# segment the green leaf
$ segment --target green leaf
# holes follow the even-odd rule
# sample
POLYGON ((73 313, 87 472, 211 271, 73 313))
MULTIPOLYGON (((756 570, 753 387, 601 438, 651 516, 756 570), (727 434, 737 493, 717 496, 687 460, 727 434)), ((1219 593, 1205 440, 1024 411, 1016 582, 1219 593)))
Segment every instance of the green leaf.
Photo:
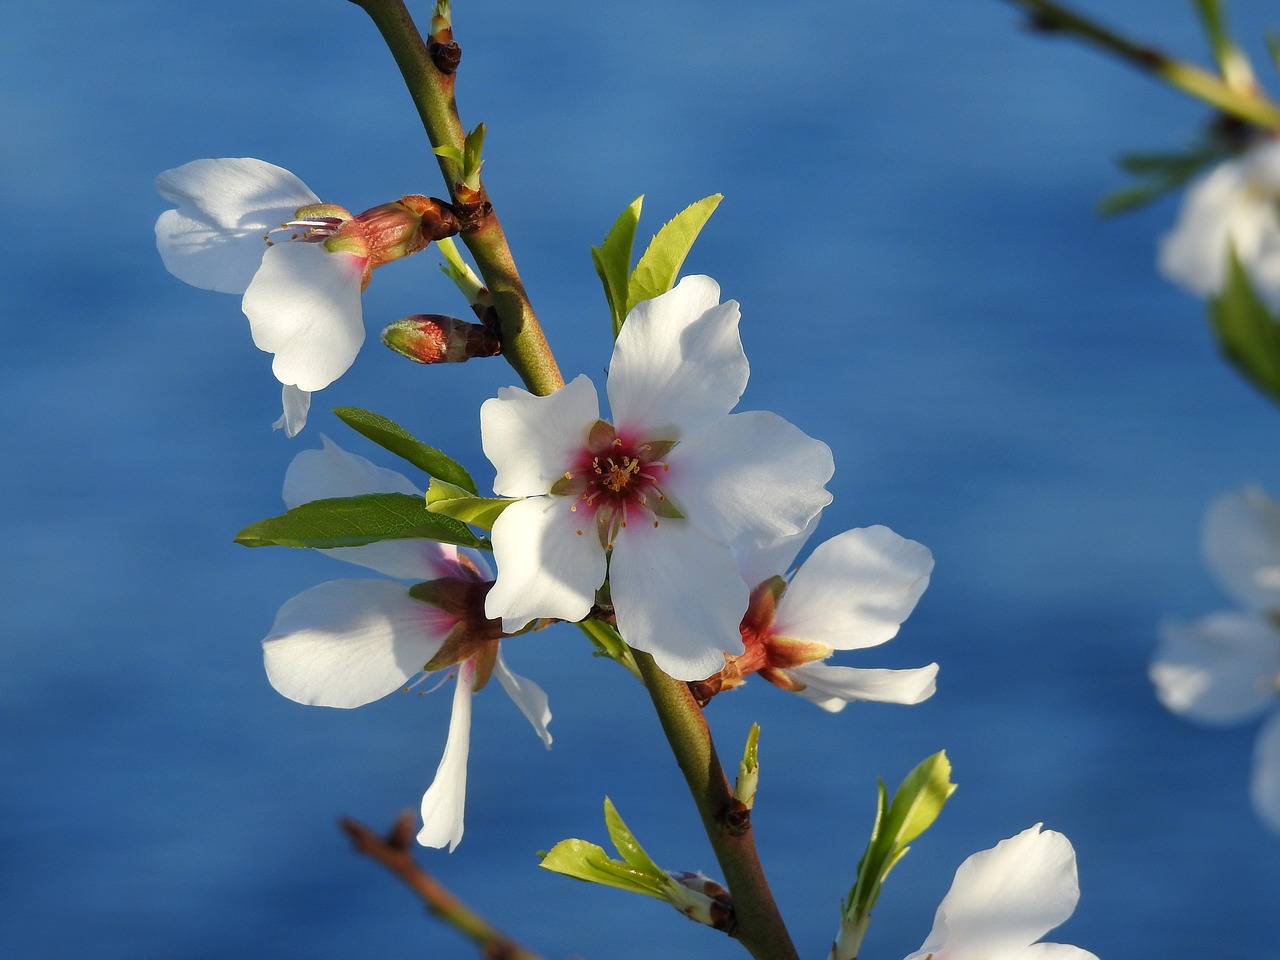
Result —
POLYGON ((606 826, 613 844, 625 861, 637 870, 654 877, 666 877, 666 873, 650 858, 624 823, 610 799, 606 796, 604 804, 606 826))
POLYGON ((461 170, 464 165, 464 158, 463 151, 458 148, 451 145, 444 145, 439 147, 433 148, 432 152, 436 155, 454 162, 461 170))
POLYGON ((465 136, 463 158, 464 178, 472 189, 478 188, 478 183, 475 179, 478 175, 483 164, 482 153, 486 132, 485 124, 481 123, 465 136))
POLYGON ((856 880, 843 906, 841 927, 832 951, 834 960, 851 960, 856 957, 884 880, 895 865, 909 849, 908 845, 933 823, 956 786, 950 782, 951 767, 943 751, 920 763, 903 781, 895 793, 891 804, 886 805, 886 793, 883 782, 879 782, 876 820, 865 852, 858 864, 856 880))
POLYGON ((521 498, 484 498, 472 496, 463 488, 433 478, 428 488, 426 499, 427 509, 433 514, 451 518, 489 530, 500 514, 510 505, 521 498))
POLYGON ((622 212, 609 231, 600 247, 592 247, 591 252, 596 271, 601 280, 610 309, 615 340, 625 318, 627 307, 629 278, 634 245, 634 239, 644 199, 642 194, 622 212))
POLYGON ((629 279, 626 310, 627 314, 640 302, 660 295, 671 289, 676 280, 680 267, 701 230, 722 199, 722 195, 715 194, 688 206, 658 231, 637 264, 629 279))
POLYGON ((1280 325, 1258 298, 1233 249, 1230 254, 1228 281, 1222 293, 1210 301, 1209 315, 1223 353, 1252 383, 1276 401, 1280 401, 1280 325))
POLYGON ((272 545, 326 549, 362 545, 385 540, 404 539, 424 539, 476 548, 486 548, 489 544, 474 535, 465 525, 451 518, 428 512, 421 497, 399 493, 378 493, 346 498, 319 500, 305 503, 277 517, 269 518, 247 526, 235 537, 235 542, 252 547, 272 545))
POLYGON ((634 867, 628 863, 610 858, 601 847, 579 839, 570 839, 559 842, 543 856, 540 866, 549 870, 581 880, 605 885, 668 901, 668 888, 671 882, 664 873, 660 879, 634 867))
POLYGON ((1183 186, 1208 166, 1230 156, 1230 148, 1227 142, 1211 140, 1194 143, 1184 151, 1173 153, 1134 153, 1122 155, 1116 162, 1122 169, 1143 181, 1117 191, 1103 198, 1098 207, 1098 214, 1105 216, 1131 211, 1183 186))
POLYGON ((419 441, 396 423, 375 413, 355 407, 339 407, 333 411, 342 420, 362 435, 417 467, 430 476, 445 481, 463 489, 469 494, 474 495, 478 492, 477 487, 467 471, 458 463, 440 451, 419 441))

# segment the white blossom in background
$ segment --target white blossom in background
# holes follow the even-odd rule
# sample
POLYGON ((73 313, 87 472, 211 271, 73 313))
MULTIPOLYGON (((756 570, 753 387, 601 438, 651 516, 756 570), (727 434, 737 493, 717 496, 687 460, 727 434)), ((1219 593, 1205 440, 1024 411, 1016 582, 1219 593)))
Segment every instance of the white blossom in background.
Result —
POLYGON ((1250 488, 1215 500, 1207 513, 1203 531, 1205 559, 1225 590, 1245 609, 1218 612, 1191 623, 1169 621, 1161 625, 1161 644, 1149 671, 1159 699, 1171 711, 1202 724, 1223 726, 1248 722, 1270 712, 1256 743, 1251 788, 1252 802, 1259 816, 1274 830, 1280 831, 1280 709, 1280 619, 1280 505, 1257 488, 1250 488))
POLYGON ((323 389, 349 369, 365 338, 360 296, 376 267, 423 249, 429 241, 456 231, 456 218, 442 201, 411 195, 353 216, 344 207, 323 203, 300 179, 281 167, 253 158, 199 159, 159 174, 155 189, 177 207, 160 214, 155 227, 157 247, 167 269, 182 281, 204 289, 243 295, 242 304, 256 347, 273 355, 272 372, 282 385, 283 416, 274 425, 294 437, 304 426, 312 392, 323 389))
POLYGON ((739 311, 736 302, 721 303, 719 286, 709 277, 695 276, 632 309, 615 344, 606 387, 614 422, 601 421, 597 389, 584 375, 544 398, 512 386, 482 405, 482 446, 497 470, 493 489, 501 496, 523 498, 506 508, 491 529, 498 578, 485 606, 511 633, 537 617, 579 621, 588 615, 607 574, 619 633, 629 644, 652 655, 665 673, 685 681, 705 678, 723 666, 722 651, 743 652, 738 627, 750 594, 728 545, 736 541, 768 542, 801 531, 831 498, 823 486, 834 472, 830 450, 773 413, 731 413, 746 386, 749 369, 738 334, 739 311))
MULTIPOLYGON (((354 579, 325 582, 292 598, 280 610, 263 646, 266 671, 273 688, 301 704, 355 708, 401 689, 424 673, 424 665, 443 655, 457 674, 451 721, 443 758, 422 803, 423 826, 417 838, 424 846, 455 848, 462 837, 472 695, 492 672, 547 746, 551 744, 547 698, 536 684, 511 672, 500 655, 497 623, 483 620, 481 597, 491 575, 478 554, 428 540, 395 540, 324 551, 341 559, 373 569, 395 580, 354 579), (462 598, 473 592, 476 617, 468 619, 411 596, 406 581, 435 581, 450 577, 462 598)), ((324 437, 324 449, 301 452, 285 474, 284 499, 289 509, 312 500, 390 491, 422 496, 406 477, 346 452, 324 437)))
POLYGON ((912 669, 874 669, 829 665, 822 662, 836 651, 874 647, 893 638, 926 589, 934 563, 929 549, 882 526, 851 529, 819 545, 789 579, 784 576, 817 526, 816 519, 801 533, 765 547, 739 545, 736 550, 744 580, 753 587, 749 609, 740 626, 746 652, 729 657, 718 679, 720 689, 733 688, 753 673, 834 713, 857 700, 916 705, 934 694, 938 664, 912 669))
POLYGON ((1079 896, 1075 851, 1065 836, 1053 831, 1042 831, 1040 824, 969 857, 958 869, 953 882, 936 913, 933 928, 922 947, 905 960, 1099 960, 1093 953, 1071 945, 1039 942, 1044 935, 1067 920, 1075 909, 1079 896))
POLYGON ((1220 164, 1190 186, 1174 227, 1162 240, 1158 256, 1160 269, 1168 278, 1202 296, 1216 296, 1222 291, 1228 275, 1229 249, 1233 247, 1259 298, 1273 310, 1280 310, 1280 215, 1276 212, 1280 196, 1280 141, 1269 137, 1252 146, 1243 155, 1220 164))

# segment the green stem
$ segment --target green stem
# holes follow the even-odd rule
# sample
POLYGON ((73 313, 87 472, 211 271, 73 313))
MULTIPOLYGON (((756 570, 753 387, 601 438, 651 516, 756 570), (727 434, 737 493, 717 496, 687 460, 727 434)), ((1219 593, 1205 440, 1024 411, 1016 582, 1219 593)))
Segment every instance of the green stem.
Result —
MULTIPOLYGON (((496 213, 489 211, 461 234, 489 290, 500 321, 504 355, 532 393, 543 395, 552 393, 564 382, 523 286, 496 213)), ((432 146, 464 147, 464 133, 454 99, 454 75, 441 72, 435 65, 422 38, 402 0, 350 0, 367 13, 383 37, 402 74, 432 146)), ((452 159, 436 157, 454 203, 478 210, 488 209, 489 202, 484 186, 459 197, 461 171, 452 159)))
POLYGON ((1050 0, 1007 0, 1013 4, 1028 10, 1046 27, 1073 35, 1112 54, 1173 87, 1212 106, 1225 113, 1261 128, 1280 130, 1280 108, 1260 94, 1243 93, 1231 87, 1220 77, 1204 69, 1134 42, 1050 0))
POLYGON ((648 654, 632 651, 668 741, 691 792, 733 900, 736 924, 733 934, 757 960, 797 960, 798 955, 773 898, 757 853, 749 817, 742 817, 742 804, 736 804, 710 735, 702 710, 698 707, 686 684, 664 674, 648 654))

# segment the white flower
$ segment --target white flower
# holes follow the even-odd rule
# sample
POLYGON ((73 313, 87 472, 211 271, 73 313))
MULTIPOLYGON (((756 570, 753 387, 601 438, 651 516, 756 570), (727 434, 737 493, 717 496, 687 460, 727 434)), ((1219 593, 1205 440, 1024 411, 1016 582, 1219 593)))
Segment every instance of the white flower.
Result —
POLYGON ((204 289, 243 295, 242 305, 256 346, 275 355, 272 372, 283 385, 284 416, 275 424, 293 437, 305 424, 309 394, 328 385, 350 367, 364 339, 360 295, 368 259, 347 251, 331 252, 322 243, 342 221, 340 217, 320 217, 298 221, 298 212, 321 201, 299 178, 283 168, 252 158, 199 159, 159 174, 155 187, 163 198, 179 206, 160 215, 155 226, 158 250, 167 269, 181 280, 204 289), (270 242, 271 235, 280 240, 296 239, 308 242, 270 242))
POLYGON ((755 585, 741 631, 746 651, 741 657, 729 657, 720 677, 722 688, 734 687, 753 672, 785 689, 795 692, 831 713, 841 711, 847 703, 860 700, 914 705, 933 695, 938 664, 912 669, 861 669, 820 663, 835 651, 873 647, 893 638, 927 587, 934 562, 929 549, 882 526, 848 530, 818 546, 788 581, 782 578, 816 526, 816 519, 805 531, 762 549, 740 546, 737 551, 745 582, 755 585))
POLYGON ((969 857, 958 869, 951 887, 938 909, 932 930, 922 947, 905 960, 1098 960, 1093 953, 1071 945, 1036 942, 1072 915, 1079 898, 1075 853, 1069 841, 1058 832, 1043 831, 1040 824, 969 857))
MULTIPOLYGON (((422 845, 455 848, 462 836, 472 693, 493 673, 548 747, 550 714, 545 694, 537 685, 509 671, 498 648, 498 624, 483 621, 481 605, 489 574, 478 555, 426 540, 398 540, 325 551, 400 580, 447 581, 463 599, 473 596, 474 617, 460 616, 411 596, 408 585, 388 580, 340 580, 323 583, 292 598, 281 609, 263 645, 266 670, 272 686, 284 696, 304 704, 349 708, 360 706, 402 688, 443 652, 447 642, 456 654, 457 683, 446 747, 434 781, 422 801, 423 826, 418 838, 422 845)), ((286 472, 284 498, 290 508, 311 500, 383 492, 420 494, 404 476, 342 450, 325 437, 323 449, 299 453, 286 472)))
POLYGON ((1169 710, 1209 726, 1243 723, 1273 709, 1256 743, 1251 791, 1255 811, 1274 830, 1280 831, 1280 710, 1274 710, 1280 703, 1280 525, 1280 505, 1256 488, 1222 497, 1209 507, 1204 526, 1204 548, 1207 562, 1227 592, 1247 609, 1243 612, 1217 612, 1188 625, 1170 621, 1161 625, 1161 645, 1149 670, 1158 697, 1169 710))
POLYGON ((485 606, 489 616, 500 617, 509 633, 538 617, 577 621, 587 616, 607 573, 619 632, 628 643, 653 655, 661 669, 680 680, 703 679, 724 664, 721 651, 742 652, 738 624, 749 597, 727 544, 737 540, 768 541, 798 532, 831 499, 823 486, 834 470, 829 449, 774 414, 757 412, 729 415, 747 385, 748 367, 739 339, 737 303, 719 303, 719 287, 711 278, 694 276, 632 310, 615 344, 607 385, 613 425, 601 420, 596 388, 582 376, 546 398, 508 387, 481 406, 483 449, 496 468, 495 492, 521 498, 501 514, 491 530, 498 578, 485 606))
POLYGON ((1280 198, 1280 141, 1267 137, 1239 157, 1220 164, 1189 188, 1175 227, 1162 240, 1159 252, 1159 269, 1171 279, 1200 295, 1215 296, 1221 292, 1227 279, 1228 249, 1233 247, 1257 294, 1272 310, 1280 310, 1280 220, 1276 206, 1280 198))

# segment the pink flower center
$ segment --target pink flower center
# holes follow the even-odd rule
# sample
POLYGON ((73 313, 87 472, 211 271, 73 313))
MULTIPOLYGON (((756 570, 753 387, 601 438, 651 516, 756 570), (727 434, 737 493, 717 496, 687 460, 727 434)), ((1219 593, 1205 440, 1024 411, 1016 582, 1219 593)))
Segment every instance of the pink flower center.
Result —
POLYGON ((600 420, 591 430, 586 444, 578 454, 572 467, 551 492, 576 498, 570 508, 575 513, 583 511, 595 520, 602 545, 612 547, 620 531, 632 523, 645 522, 657 528, 660 518, 680 518, 680 514, 669 501, 659 485, 670 466, 662 460, 674 445, 671 441, 641 441, 618 436, 612 425, 600 420))

